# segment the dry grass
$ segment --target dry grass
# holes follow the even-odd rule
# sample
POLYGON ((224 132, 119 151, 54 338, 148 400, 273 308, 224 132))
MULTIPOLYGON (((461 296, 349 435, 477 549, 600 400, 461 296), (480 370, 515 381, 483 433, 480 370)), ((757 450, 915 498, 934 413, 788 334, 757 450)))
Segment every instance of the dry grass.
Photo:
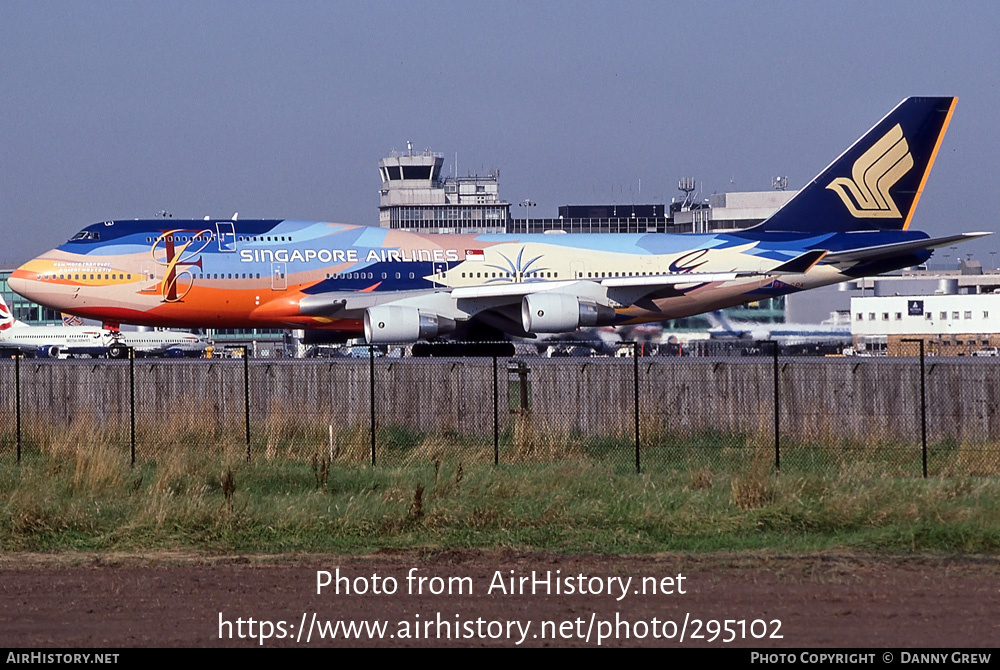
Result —
POLYGON ((759 447, 754 449, 752 458, 745 472, 733 476, 731 481, 732 499, 737 508, 744 510, 750 510, 762 508, 772 503, 775 498, 775 481, 771 470, 773 464, 772 460, 773 454, 766 449, 759 447))
POLYGON ((531 412, 527 411, 513 414, 513 436, 512 445, 513 459, 514 463, 547 462, 586 458, 582 446, 573 436, 562 432, 558 432, 539 427, 531 412))
POLYGON ((942 470, 942 475, 949 476, 973 475, 995 477, 1000 476, 1000 443, 995 442, 979 443, 974 444, 967 442, 962 442, 942 470))

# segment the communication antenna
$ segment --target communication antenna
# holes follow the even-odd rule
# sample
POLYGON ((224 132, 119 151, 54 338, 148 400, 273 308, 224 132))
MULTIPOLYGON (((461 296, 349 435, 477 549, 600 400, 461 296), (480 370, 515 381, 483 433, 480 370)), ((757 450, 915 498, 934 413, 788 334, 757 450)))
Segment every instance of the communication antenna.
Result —
POLYGON ((783 191, 787 189, 788 181, 788 176, 777 176, 772 179, 772 187, 774 190, 783 191))
POLYGON ((687 177, 689 178, 680 178, 678 181, 678 189, 686 194, 682 202, 682 210, 689 209, 692 202, 691 194, 696 190, 696 182, 694 178, 687 177))

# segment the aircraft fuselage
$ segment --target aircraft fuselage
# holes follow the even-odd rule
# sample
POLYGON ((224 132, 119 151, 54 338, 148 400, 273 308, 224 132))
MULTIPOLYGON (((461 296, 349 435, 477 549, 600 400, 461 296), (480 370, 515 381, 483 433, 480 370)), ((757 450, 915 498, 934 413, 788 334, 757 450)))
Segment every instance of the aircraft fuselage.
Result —
MULTIPOLYGON (((560 291, 565 287, 614 309, 613 324, 662 321, 842 281, 853 276, 849 269, 818 264, 804 272, 775 276, 766 273, 812 249, 839 251, 923 239, 924 233, 899 231, 806 234, 745 231, 713 234, 659 234, 429 235, 334 223, 287 220, 185 221, 156 219, 104 222, 88 226, 68 242, 24 264, 13 273, 9 284, 20 294, 59 311, 108 322, 182 328, 297 328, 360 332, 365 308, 387 302, 436 300, 433 296, 457 296, 434 308, 445 317, 460 320, 499 303, 496 297, 507 292, 560 291), (633 301, 629 281, 645 286, 669 275, 673 283, 633 301), (692 274, 691 283, 679 283, 677 275, 692 274), (736 273, 740 276, 713 278, 711 273, 736 273)), ((922 262, 930 252, 903 255, 883 271, 922 262)))

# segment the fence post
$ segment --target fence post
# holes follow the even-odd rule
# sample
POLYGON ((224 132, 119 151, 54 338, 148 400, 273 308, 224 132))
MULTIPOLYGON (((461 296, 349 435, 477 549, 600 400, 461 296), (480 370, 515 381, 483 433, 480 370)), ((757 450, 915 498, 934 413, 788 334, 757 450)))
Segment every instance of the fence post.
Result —
POLYGON ((915 338, 911 339, 901 339, 901 342, 908 343, 919 343, 920 371, 921 407, 922 465, 923 479, 928 477, 927 429, 926 414, 925 364, 925 347, 923 338, 915 338))
POLYGON ((136 459, 135 416, 135 351, 134 347, 128 347, 129 362, 130 414, 130 465, 134 467, 136 459))
POLYGON ((493 431, 494 453, 494 465, 498 465, 498 450, 499 440, 498 417, 499 413, 498 408, 498 357, 494 354, 492 358, 493 388, 493 431))
POLYGON ((371 451, 371 463, 373 467, 376 465, 376 428, 375 399, 374 348, 374 344, 369 344, 369 353, 370 365, 369 369, 370 375, 370 429, 371 451))
POLYGON ((246 458, 248 463, 251 461, 251 440, 250 417, 249 362, 249 347, 244 347, 243 359, 244 377, 245 425, 246 458))
POLYGON ((22 441, 21 414, 21 394, 20 390, 21 372, 21 361, 22 355, 19 351, 15 356, 15 404, 16 408, 15 412, 16 416, 16 461, 19 466, 21 461, 22 441))
POLYGON ((637 474, 641 473, 640 464, 640 442, 639 407, 639 343, 635 341, 632 342, 633 364, 633 385, 634 407, 634 428, 635 450, 635 465, 637 474))
POLYGON ((517 370, 519 385, 520 408, 523 413, 527 412, 529 408, 528 379, 528 370, 527 366, 523 361, 519 361, 517 365, 517 370))
POLYGON ((766 340, 761 342, 763 344, 770 344, 772 348, 773 390, 773 425, 775 460, 775 469, 776 473, 780 473, 780 405, 779 382, 778 341, 766 340))

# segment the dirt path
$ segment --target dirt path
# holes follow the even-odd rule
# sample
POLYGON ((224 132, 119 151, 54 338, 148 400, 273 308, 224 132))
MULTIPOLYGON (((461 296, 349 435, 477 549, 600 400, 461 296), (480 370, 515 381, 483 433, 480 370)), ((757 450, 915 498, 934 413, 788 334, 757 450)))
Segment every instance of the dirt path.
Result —
POLYGON ((598 646, 639 646, 859 647, 863 648, 994 647, 1000 640, 1000 558, 881 558, 842 554, 798 556, 573 556, 453 551, 426 555, 411 553, 353 557, 330 556, 213 558, 164 554, 152 556, 30 556, 7 554, 0 558, 0 631, 7 647, 258 646, 261 634, 270 634, 263 646, 598 646), (368 630, 352 639, 319 639, 323 623, 340 621, 387 622, 382 638, 368 630), (317 595, 317 577, 335 579, 339 568, 341 594, 336 594, 334 581, 317 595), (531 594, 532 571, 539 580, 549 576, 552 593, 546 594, 543 580, 531 594), (511 576, 516 590, 523 576, 525 594, 511 593, 511 576))

